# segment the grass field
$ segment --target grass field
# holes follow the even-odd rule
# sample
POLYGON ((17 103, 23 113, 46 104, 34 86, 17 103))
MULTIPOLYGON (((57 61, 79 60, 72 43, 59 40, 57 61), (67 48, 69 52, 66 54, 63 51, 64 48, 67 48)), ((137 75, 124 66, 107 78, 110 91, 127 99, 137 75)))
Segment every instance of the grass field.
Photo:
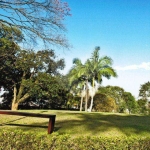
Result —
MULTIPOLYGON (((144 137, 150 137, 150 116, 134 115, 130 115, 114 113, 89 113, 73 111, 68 111, 46 110, 28 110, 28 112, 55 114, 56 114, 56 121, 55 125, 54 134, 57 133, 61 135, 62 134, 68 134, 72 136, 70 137, 87 136, 91 136, 112 137, 120 137, 124 136, 131 137, 129 136, 144 137)), ((40 135, 45 134, 47 134, 47 129, 48 119, 31 117, 17 116, 4 115, 0 115, 0 131, 4 129, 12 131, 12 130, 17 129, 22 130, 25 132, 35 132, 40 135)))

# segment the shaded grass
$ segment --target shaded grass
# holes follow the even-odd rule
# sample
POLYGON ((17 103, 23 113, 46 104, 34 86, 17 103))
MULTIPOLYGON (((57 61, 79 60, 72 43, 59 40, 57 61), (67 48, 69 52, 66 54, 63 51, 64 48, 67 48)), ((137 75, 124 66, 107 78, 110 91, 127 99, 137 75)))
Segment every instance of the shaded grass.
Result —
MULTIPOLYGON (((131 137, 129 136, 144 137, 150 137, 150 116, 135 115, 131 115, 112 113, 89 113, 73 111, 68 111, 46 110, 48 111, 42 110, 31 110, 27 112, 30 112, 41 113, 56 114, 56 121, 55 125, 54 134, 56 133, 61 134, 68 134, 72 136, 72 137, 83 136, 92 136, 113 137, 120 137, 124 136, 131 137)), ((33 132, 39 134, 47 134, 47 130, 48 120, 49 119, 32 117, 16 116, 4 115, 0 115, 0 130, 5 129, 9 130, 20 129, 24 131, 25 132, 33 132)))

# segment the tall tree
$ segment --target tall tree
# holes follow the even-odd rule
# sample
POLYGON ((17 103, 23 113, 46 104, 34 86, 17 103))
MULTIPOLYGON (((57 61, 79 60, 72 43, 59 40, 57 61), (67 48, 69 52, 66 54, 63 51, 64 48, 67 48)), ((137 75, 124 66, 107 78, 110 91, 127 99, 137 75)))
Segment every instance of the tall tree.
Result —
POLYGON ((68 76, 70 81, 70 84, 73 85, 78 86, 76 85, 81 84, 82 88, 81 91, 80 95, 81 93, 81 97, 80 112, 82 109, 83 99, 85 96, 85 111, 87 111, 88 95, 88 80, 87 75, 84 74, 85 67, 84 64, 82 64, 81 60, 77 58, 74 58, 73 61, 73 66, 69 72, 68 76))
POLYGON ((16 60, 16 55, 20 50, 20 48, 17 43, 21 42, 22 40, 23 35, 22 35, 21 31, 14 27, 12 28, 9 27, 4 24, 3 25, 3 29, 0 30, 0 73, 0 86, 5 85, 5 87, 9 87, 10 85, 8 84, 12 84, 13 81, 11 77, 16 78, 18 77, 14 75, 16 71, 14 67, 15 64, 14 63, 16 60), (13 39, 12 37, 13 34, 13 39), (6 79, 7 76, 7 81, 6 79))
MULTIPOLYGON (((25 101, 26 100, 30 97, 37 95, 38 97, 45 96, 49 97, 56 96, 58 93, 59 88, 60 90, 60 85, 56 77, 58 73, 58 68, 63 68, 64 64, 64 62, 62 59, 58 60, 54 60, 55 56, 54 52, 49 50, 35 52, 22 50, 16 54, 16 59, 12 70, 13 72, 12 74, 8 76, 6 74, 5 79, 5 83, 8 83, 9 87, 4 84, 1 85, 7 90, 10 91, 14 90, 13 91, 12 104, 11 109, 13 110, 17 110, 20 103, 25 101), (9 81, 11 78, 11 82, 9 81)), ((7 73, 7 70, 3 70, 6 71, 7 73)))
POLYGON ((0 86, 2 87, 10 93, 12 98, 12 109, 15 110, 17 109, 19 104, 27 99, 31 96, 36 95, 56 95, 60 86, 59 86, 57 78, 56 78, 59 74, 59 70, 64 68, 64 60, 62 59, 58 59, 57 61, 55 54, 53 50, 44 50, 35 52, 31 50, 22 50, 17 44, 17 42, 21 41, 22 37, 21 31, 13 27, 13 29, 5 25, 5 30, 1 31, 0 34, 0 66, 0 73, 1 71, 0 78, 0 86), (13 39, 11 37, 12 34, 14 34, 13 39))
POLYGON ((4 24, 12 28, 16 27, 21 30, 24 35, 25 35, 24 38, 27 43, 28 39, 30 41, 28 44, 32 41, 31 40, 35 43, 38 38, 39 43, 39 39, 45 43, 47 43, 68 47, 68 43, 65 37, 64 32, 66 29, 63 23, 63 21, 66 17, 70 15, 70 8, 69 8, 67 3, 60 0, 10 0, 1 0, 0 3, 0 7, 1 11, 0 16, 0 27, 2 30, 4 24))
MULTIPOLYGON (((93 53, 92 52, 92 57, 85 62, 85 64, 82 64, 80 59, 75 59, 76 61, 75 65, 73 67, 70 71, 71 80, 76 78, 80 78, 81 76, 85 76, 86 82, 87 91, 86 93, 86 97, 88 97, 88 83, 89 81, 92 85, 91 92, 94 92, 90 95, 92 95, 91 102, 89 110, 90 111, 92 110, 93 102, 93 98, 95 94, 96 91, 95 86, 96 80, 99 83, 101 83, 102 79, 102 77, 107 77, 105 78, 110 79, 111 76, 116 77, 117 75, 117 74, 113 68, 111 67, 112 65, 112 60, 111 58, 106 56, 102 57, 100 57, 99 53, 100 47, 96 47, 93 53)), ((87 111, 87 109, 84 110, 87 111)), ((86 101, 87 103, 87 100, 86 101)))
POLYGON ((123 96, 126 104, 126 106, 129 112, 129 114, 135 111, 137 104, 136 106, 136 102, 134 96, 129 92, 124 92, 123 96))
POLYGON ((123 112, 125 110, 126 106, 123 96, 123 95, 125 91, 124 89, 118 86, 107 86, 105 87, 100 87, 98 90, 99 92, 108 96, 109 97, 113 98, 115 100, 116 106, 116 111, 119 112, 123 112))
POLYGON ((137 103, 139 108, 139 113, 145 114, 147 111, 147 100, 143 99, 138 99, 137 103))
POLYGON ((146 100, 148 100, 148 99, 150 96, 150 82, 149 81, 141 85, 139 92, 139 96, 146 100))
POLYGON ((139 97, 145 101, 146 101, 146 107, 148 108, 149 107, 150 93, 150 82, 149 81, 141 85, 139 92, 139 97))
POLYGON ((108 56, 100 57, 99 50, 100 52, 100 47, 95 47, 95 49, 93 53, 92 52, 92 56, 90 60, 89 58, 85 63, 86 68, 85 71, 88 75, 90 80, 91 80, 92 84, 92 89, 91 89, 93 93, 91 97, 91 103, 89 109, 90 113, 91 112, 93 104, 93 98, 95 95, 96 91, 96 87, 95 83, 97 83, 94 81, 98 81, 96 82, 101 83, 102 79, 102 77, 107 77, 105 78, 109 79, 112 77, 110 76, 117 77, 117 73, 116 72, 112 67, 112 59, 109 57, 108 56))

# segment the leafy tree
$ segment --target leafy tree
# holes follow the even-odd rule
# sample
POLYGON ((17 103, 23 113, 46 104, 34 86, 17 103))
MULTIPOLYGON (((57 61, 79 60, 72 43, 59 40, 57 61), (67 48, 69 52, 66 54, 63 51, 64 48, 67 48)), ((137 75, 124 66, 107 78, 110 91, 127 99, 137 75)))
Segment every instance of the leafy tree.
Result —
POLYGON ((107 77, 105 78, 109 79, 112 77, 110 76, 117 77, 117 73, 115 71, 111 66, 112 66, 112 59, 109 57, 108 56, 100 57, 99 50, 100 52, 100 47, 95 47, 95 49, 93 53, 92 52, 92 56, 90 60, 89 58, 85 63, 85 70, 88 75, 88 77, 91 81, 92 85, 92 89, 91 89, 93 94, 91 94, 91 103, 89 109, 90 113, 91 112, 93 104, 93 98, 96 92, 96 88, 97 88, 95 85, 95 81, 98 81, 96 82, 101 83, 102 79, 102 77, 107 77))
POLYGON ((57 70, 60 68, 63 68, 64 64, 64 61, 62 60, 55 61, 54 59, 55 57, 54 52, 49 50, 35 52, 31 51, 26 51, 24 50, 17 53, 16 57, 16 61, 14 62, 15 66, 14 67, 15 71, 12 75, 12 81, 10 85, 9 80, 7 80, 7 75, 6 77, 6 81, 8 81, 9 88, 4 85, 2 86, 5 88, 9 91, 12 91, 13 88, 13 94, 12 105, 11 109, 14 110, 18 109, 18 107, 19 103, 23 102, 30 97, 36 95, 39 97, 45 96, 48 97, 56 97, 60 88, 59 81, 57 76, 58 74, 57 70))
POLYGON ((116 106, 116 111, 119 112, 124 112, 124 111, 126 107, 125 101, 124 101, 123 97, 124 91, 125 93, 124 89, 118 86, 110 86, 110 85, 105 87, 101 87, 97 90, 100 92, 107 95, 108 96, 114 99, 117 107, 116 106))
MULTIPOLYGON (((31 40, 35 43, 37 39, 41 39, 44 43, 48 43, 52 44, 59 45, 66 47, 68 47, 68 44, 66 39, 64 33, 63 33, 66 29, 63 23, 63 19, 64 20, 66 16, 70 15, 70 8, 69 8, 67 3, 60 0, 22 0, 10 0, 12 1, 6 0, 1 0, 0 3, 1 14, 0 15, 0 28, 4 29, 6 27, 2 26, 5 24, 13 29, 15 27, 21 30, 21 32, 25 35, 24 38, 26 42, 29 40, 28 45, 31 41, 31 40)), ((13 36, 12 34, 12 38, 14 38, 13 36)))
POLYGON ((139 112, 143 114, 144 113, 147 111, 146 104, 147 106, 147 100, 143 99, 139 99, 137 102, 139 108, 139 112))
MULTIPOLYGON (((109 57, 105 56, 100 58, 99 52, 100 48, 101 47, 96 47, 92 55, 91 59, 89 59, 83 64, 82 65, 81 60, 77 59, 75 59, 74 64, 75 64, 71 70, 70 71, 70 80, 77 78, 75 79, 77 79, 83 76, 85 76, 86 84, 86 90, 87 88, 86 97, 86 106, 87 104, 88 86, 88 82, 90 82, 92 86, 92 88, 91 88, 93 92, 91 97, 91 102, 89 110, 90 111, 92 110, 93 102, 93 98, 95 94, 95 81, 98 81, 96 82, 101 83, 102 79, 102 77, 107 77, 105 78, 110 79, 111 76, 116 77, 117 75, 117 74, 113 68, 111 67, 112 65, 112 59, 109 57)), ((85 108, 85 111, 87 111, 87 105, 85 108)))
POLYGON ((20 51, 20 47, 15 43, 17 43, 21 42, 23 36, 21 32, 16 28, 11 28, 5 25, 3 25, 3 29, 0 30, 0 73, 1 71, 0 78, 0 86, 2 86, 2 85, 8 88, 10 88, 9 86, 18 78, 15 73, 17 71, 14 67, 15 64, 14 64, 16 60, 16 56, 15 55, 20 51), (13 38, 12 40, 12 36, 13 34, 13 38))
POLYGON ((97 93, 94 98, 94 103, 93 108, 95 111, 108 112, 112 112, 116 110, 116 104, 114 99, 106 95, 101 93, 97 93))
POLYGON ((59 86, 58 90, 58 94, 54 97, 50 98, 54 101, 52 102, 55 103, 55 108, 59 108, 57 107, 62 108, 67 108, 68 98, 70 93, 69 93, 68 78, 67 76, 60 75, 58 76, 57 77, 57 81, 59 86))
POLYGON ((71 85, 70 89, 71 87, 71 92, 77 97, 81 97, 80 104, 80 111, 82 111, 83 103, 85 97, 85 109, 87 109, 87 101, 86 92, 88 92, 87 89, 87 84, 86 80, 84 76, 81 76, 81 77, 77 79, 76 77, 71 84, 71 85))
POLYGON ((142 99, 148 100, 148 99, 150 96, 150 82, 149 81, 141 85, 139 92, 139 96, 143 98, 142 99))
MULTIPOLYGON (((113 108, 113 111, 117 112, 121 112, 121 113, 125 112, 128 108, 130 114, 131 113, 136 113, 137 111, 137 109, 138 105, 135 99, 130 92, 126 92, 123 88, 116 86, 111 86, 101 87, 103 86, 99 87, 98 92, 96 95, 98 94, 99 95, 105 95, 101 98, 104 100, 101 100, 100 96, 94 96, 98 98, 96 100, 97 102, 95 103, 100 105, 97 107, 102 107, 104 104, 101 103, 105 103, 106 105, 106 102, 104 102, 108 99, 111 99, 112 103, 114 101, 115 104, 113 108), (106 97, 104 98, 103 98, 104 96, 106 97), (98 101, 99 99, 99 103, 98 101), (101 104, 99 104, 100 102, 101 104)), ((105 111, 107 108, 107 107, 105 104, 105 111)), ((94 108, 96 107, 94 102, 94 108)), ((110 104, 107 106, 110 107, 110 104)))
MULTIPOLYGON (((145 103, 146 100, 146 104, 145 104, 146 109, 149 109, 150 108, 150 106, 149 106, 149 100, 150 100, 150 82, 149 81, 141 85, 140 90, 139 90, 139 97, 140 97, 140 101, 143 100, 143 103, 145 103)), ((144 109, 144 108, 143 108, 144 109)), ((144 111, 144 110, 143 110, 144 111)))
POLYGON ((18 105, 26 100, 30 97, 37 95, 40 97, 44 95, 44 96, 48 96, 55 97, 58 93, 59 88, 60 90, 61 85, 59 85, 60 80, 58 80, 59 76, 59 70, 64 68, 64 60, 62 59, 58 59, 57 61, 55 54, 53 50, 44 50, 35 52, 31 50, 23 50, 15 43, 18 41, 22 38, 22 34, 21 34, 20 30, 19 30, 15 28, 13 29, 6 26, 6 31, 1 32, 0 47, 0 60, 1 58, 0 65, 1 65, 0 70, 1 74, 0 75, 0 86, 4 87, 4 89, 8 91, 11 96, 9 94, 8 98, 11 98, 11 109, 15 110, 18 109, 18 105), (14 34, 15 39, 14 40, 10 38, 10 34, 14 34), (16 32, 13 31, 16 30, 16 32), (6 35, 3 34, 6 33, 6 35))
MULTIPOLYGON (((47 81, 45 85, 48 84, 49 84, 52 86, 54 86, 55 90, 51 87, 51 91, 47 89, 46 90, 46 86, 41 88, 42 89, 38 89, 38 91, 32 91, 31 95, 24 101, 20 103, 18 109, 34 109, 32 108, 41 109, 41 108, 44 109, 44 108, 49 109, 49 108, 56 109, 67 108, 68 96, 68 89, 66 86, 65 76, 59 75, 58 75, 53 78, 56 80, 52 81, 47 81), (46 92, 49 92, 49 94, 48 94, 46 92), (44 92, 46 93, 46 94, 44 94, 44 92)), ((10 109, 11 107, 13 92, 14 91, 11 91, 4 93, 3 96, 4 97, 2 105, 4 109, 10 109)))
POLYGON ((82 64, 81 60, 77 58, 73 59, 73 64, 74 64, 70 71, 68 75, 71 87, 75 87, 74 86, 76 87, 78 85, 82 86, 80 94, 81 94, 81 98, 80 111, 82 111, 82 105, 84 96, 85 98, 85 111, 87 111, 88 95, 88 79, 86 75, 84 75, 84 71, 85 67, 84 64, 82 64), (84 93, 86 94, 83 94, 84 93))
POLYGON ((134 96, 131 96, 133 95, 129 92, 124 92, 123 96, 126 104, 127 110, 128 108, 129 113, 135 112, 136 110, 136 106, 137 108, 136 102, 134 96))

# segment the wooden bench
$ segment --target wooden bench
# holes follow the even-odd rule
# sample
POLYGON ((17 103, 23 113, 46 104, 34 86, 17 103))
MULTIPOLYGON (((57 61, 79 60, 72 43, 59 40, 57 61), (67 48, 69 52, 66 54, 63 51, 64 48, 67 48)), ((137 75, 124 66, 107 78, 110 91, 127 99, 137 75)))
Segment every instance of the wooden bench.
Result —
POLYGON ((56 115, 46 114, 33 113, 25 112, 13 111, 9 110, 11 111, 7 110, 0 110, 0 114, 11 115, 25 116, 32 117, 48 118, 49 118, 48 127, 48 134, 51 134, 53 132, 54 128, 56 115))

